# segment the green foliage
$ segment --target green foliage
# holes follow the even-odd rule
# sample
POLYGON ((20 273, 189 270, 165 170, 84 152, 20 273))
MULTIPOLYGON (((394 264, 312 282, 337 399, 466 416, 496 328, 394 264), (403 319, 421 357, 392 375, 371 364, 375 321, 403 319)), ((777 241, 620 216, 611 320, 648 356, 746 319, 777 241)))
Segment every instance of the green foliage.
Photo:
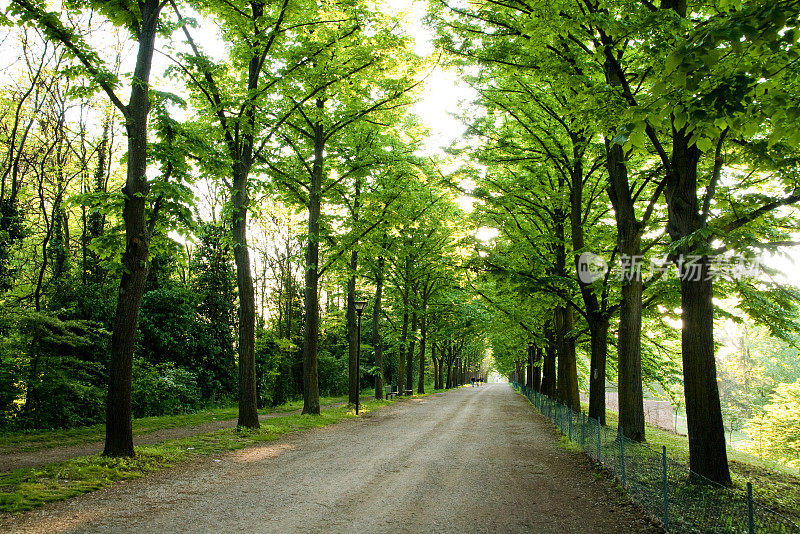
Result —
POLYGON ((230 249, 227 243, 225 228, 207 222, 199 227, 199 244, 189 265, 191 276, 190 288, 197 297, 196 314, 192 328, 194 341, 198 346, 192 367, 195 371, 203 399, 215 400, 234 396, 236 389, 236 374, 234 344, 236 322, 235 303, 236 299, 235 278, 230 249))
POLYGON ((75 320, 62 320, 50 313, 1 308, 0 313, 0 341, 2 345, 2 362, 0 366, 0 378, 8 387, 3 394, 3 417, 0 421, 4 428, 67 428, 73 426, 93 424, 103 420, 105 393, 101 385, 105 380, 105 362, 97 359, 95 348, 105 346, 108 334, 91 322, 75 320))
POLYGON ((172 362, 168 362, 153 364, 143 359, 134 359, 131 397, 131 404, 134 417, 142 417, 169 414, 179 414, 194 411, 200 405, 200 400, 196 377, 189 371, 176 365, 172 362))
POLYGON ((800 468, 800 380, 793 383, 780 383, 771 397, 770 403, 746 422, 745 430, 751 437, 749 448, 751 452, 794 468, 800 468))
POLYGON ((140 336, 139 343, 141 357, 153 363, 172 362, 187 368, 193 367, 196 347, 196 341, 192 338, 197 295, 185 286, 175 283, 170 283, 165 286, 148 291, 143 295, 139 319, 140 336))
POLYGON ((287 354, 279 349, 279 345, 273 334, 267 330, 260 330, 256 338, 255 351, 257 382, 257 392, 259 407, 268 406, 274 406, 281 403, 280 399, 285 399, 290 396, 286 390, 289 382, 292 378, 290 361, 291 353, 287 354))

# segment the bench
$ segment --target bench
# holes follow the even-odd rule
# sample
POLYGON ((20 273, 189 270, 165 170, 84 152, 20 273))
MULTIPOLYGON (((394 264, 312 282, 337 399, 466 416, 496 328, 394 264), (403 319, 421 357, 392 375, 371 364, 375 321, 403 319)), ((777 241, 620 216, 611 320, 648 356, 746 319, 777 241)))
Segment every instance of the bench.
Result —
POLYGON ((384 387, 385 393, 385 398, 390 399, 391 399, 399 393, 397 391, 395 387, 396 386, 388 385, 384 387))
POLYGON ((404 395, 407 396, 413 396, 413 390, 411 389, 405 389, 404 391, 404 395))

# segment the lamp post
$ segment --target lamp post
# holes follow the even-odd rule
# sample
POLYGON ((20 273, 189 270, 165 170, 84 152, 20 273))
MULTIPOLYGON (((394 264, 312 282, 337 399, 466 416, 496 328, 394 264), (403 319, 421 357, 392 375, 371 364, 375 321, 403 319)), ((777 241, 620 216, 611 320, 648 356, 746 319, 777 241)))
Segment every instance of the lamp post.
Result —
POLYGON ((356 373, 356 415, 359 415, 360 399, 360 357, 361 335, 361 319, 362 313, 367 304, 367 301, 355 301, 354 306, 358 316, 357 348, 356 373))

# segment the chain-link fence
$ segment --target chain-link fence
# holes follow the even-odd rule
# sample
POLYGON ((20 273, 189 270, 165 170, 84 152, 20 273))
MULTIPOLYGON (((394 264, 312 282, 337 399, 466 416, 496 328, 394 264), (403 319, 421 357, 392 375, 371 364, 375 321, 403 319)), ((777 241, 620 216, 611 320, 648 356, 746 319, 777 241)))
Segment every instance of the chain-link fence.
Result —
POLYGON ((600 462, 617 478, 633 499, 653 516, 659 518, 670 532, 683 533, 767 533, 800 534, 800 527, 790 520, 754 501, 750 483, 746 493, 724 487, 690 471, 689 467, 669 459, 665 446, 659 451, 625 438, 617 428, 601 425, 599 421, 572 410, 562 404, 523 385, 514 383, 514 387, 525 395, 537 409, 554 423, 561 433, 577 444, 592 458, 600 462))

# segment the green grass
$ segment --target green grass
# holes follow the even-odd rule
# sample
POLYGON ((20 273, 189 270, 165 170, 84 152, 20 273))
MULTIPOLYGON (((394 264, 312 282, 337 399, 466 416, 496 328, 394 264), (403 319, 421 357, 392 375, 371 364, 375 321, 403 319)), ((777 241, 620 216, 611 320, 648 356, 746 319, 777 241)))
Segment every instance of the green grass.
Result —
MULTIPOLYGON (((760 458, 728 447, 728 457, 733 486, 737 490, 746 491, 747 481, 753 484, 754 498, 761 503, 800 524, 800 474, 771 462, 764 462, 760 458)), ((646 429, 646 445, 658 451, 662 446, 666 446, 668 456, 674 461, 688 465, 689 461, 688 437, 647 424, 646 429)), ((618 427, 618 413, 606 410, 607 426, 618 427)), ((586 410, 589 406, 583 406, 586 410)))
MULTIPOLYGON (((800 473, 772 462, 766 462, 755 456, 728 447, 728 456, 733 488, 742 492, 746 491, 747 482, 753 483, 754 499, 763 505, 800 524, 800 473)), ((689 462, 688 437, 646 423, 646 446, 657 452, 661 450, 662 446, 666 446, 668 456, 672 461, 688 466, 689 462)), ((618 415, 615 411, 606 410, 606 427, 613 429, 618 426, 618 415)), ((588 412, 588 404, 582 404, 582 409, 588 412)), ((570 446, 560 443, 562 447, 572 450, 570 446)), ((564 436, 560 441, 569 441, 564 436)))
MULTIPOLYGON (((39 430, 4 434, 0 436, 0 454, 12 452, 33 452, 53 447, 85 444, 105 440, 105 424, 91 426, 62 430, 39 430)), ((229 406, 202 410, 187 414, 141 418, 133 420, 133 429, 134 435, 144 434, 170 428, 196 426, 215 421, 226 421, 238 418, 238 406, 229 406)), ((274 408, 262 410, 258 413, 277 413, 293 411, 302 408, 303 402, 299 399, 274 408)), ((347 396, 323 397, 319 400, 322 405, 346 402, 347 396)))
MULTIPOLYGON (((230 428, 165 442, 156 445, 136 447, 136 456, 132 458, 106 458, 98 455, 83 457, 35 468, 26 468, 0 474, 0 513, 18 513, 38 507, 48 502, 63 500, 80 494, 93 491, 118 481, 142 477, 151 472, 200 457, 239 449, 267 441, 272 441, 287 433, 322 427, 355 417, 352 407, 342 406, 325 410, 318 416, 294 414, 274 418, 264 422, 258 430, 252 430, 230 428)), ((361 403, 361 410, 366 413, 393 401, 372 401, 361 403)))

